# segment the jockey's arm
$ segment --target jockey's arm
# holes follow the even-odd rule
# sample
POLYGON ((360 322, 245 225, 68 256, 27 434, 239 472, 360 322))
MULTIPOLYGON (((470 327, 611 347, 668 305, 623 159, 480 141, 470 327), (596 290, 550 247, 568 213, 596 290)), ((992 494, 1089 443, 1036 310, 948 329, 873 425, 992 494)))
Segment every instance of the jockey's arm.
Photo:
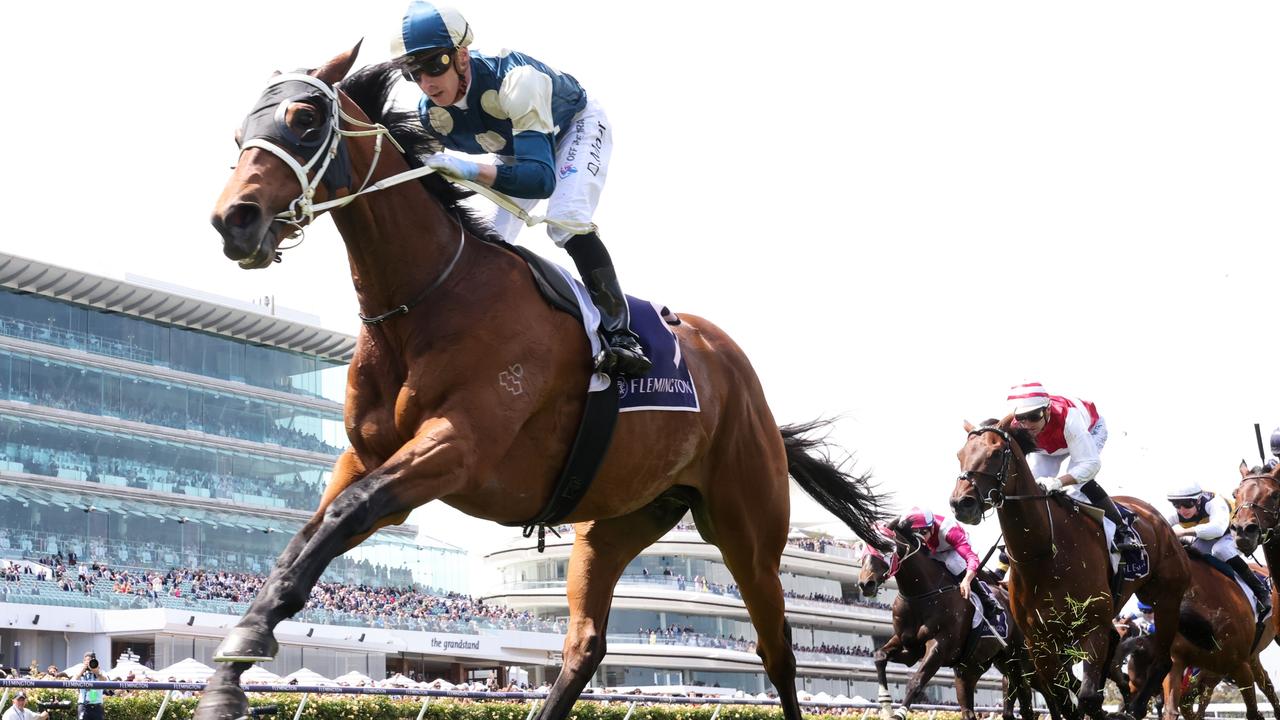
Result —
POLYGON ((948 529, 946 536, 947 541, 966 562, 966 571, 960 583, 961 592, 964 597, 968 597, 970 585, 977 574, 980 564, 980 560, 970 544, 967 534, 962 527, 955 525, 948 529))
POLYGON ((549 198, 556 187, 554 134, 555 130, 552 107, 552 79, 532 66, 522 66, 512 69, 504 78, 498 93, 498 105, 511 120, 512 126, 514 163, 492 166, 492 187, 496 190, 519 198, 549 198))
POLYGON ((1064 438, 1067 444, 1069 459, 1067 470, 1059 479, 1063 485, 1081 484, 1093 479, 1100 469, 1100 459, 1095 442, 1089 432, 1087 416, 1073 407, 1068 413, 1064 425, 1064 438))
POLYGON ((1230 520, 1230 509, 1227 503, 1223 498, 1216 496, 1206 503, 1208 521, 1194 527, 1196 538, 1206 540, 1215 540, 1223 536, 1229 530, 1230 520))

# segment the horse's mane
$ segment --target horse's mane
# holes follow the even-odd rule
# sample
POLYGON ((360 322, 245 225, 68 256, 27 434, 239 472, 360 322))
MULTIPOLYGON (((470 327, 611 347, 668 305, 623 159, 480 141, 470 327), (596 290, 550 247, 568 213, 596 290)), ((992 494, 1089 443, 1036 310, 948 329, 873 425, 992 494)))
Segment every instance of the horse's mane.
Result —
MULTIPOLYGON (((392 108, 391 95, 401 79, 400 71, 390 61, 358 69, 338 84, 339 88, 364 112, 371 122, 385 125, 393 137, 405 151, 404 158, 411 168, 423 167, 423 157, 441 151, 443 147, 421 124, 416 110, 398 111, 392 108)), ((490 242, 503 243, 502 239, 479 213, 461 201, 473 194, 433 173, 420 178, 420 182, 430 194, 444 205, 445 209, 458 217, 467 231, 479 238, 490 242)))

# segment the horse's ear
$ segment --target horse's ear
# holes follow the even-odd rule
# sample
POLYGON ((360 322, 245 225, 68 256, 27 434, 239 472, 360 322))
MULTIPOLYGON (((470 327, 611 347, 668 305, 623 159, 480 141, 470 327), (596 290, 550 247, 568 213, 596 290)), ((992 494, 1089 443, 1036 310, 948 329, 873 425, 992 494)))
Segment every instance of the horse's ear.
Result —
POLYGON ((330 84, 336 84, 346 77, 354 64, 363 41, 363 37, 349 50, 336 56, 323 66, 314 71, 316 77, 330 84))
POLYGON ((1280 478, 1280 462, 1276 466, 1271 469, 1270 474, 1273 479, 1276 479, 1280 478))
POLYGON ((976 428, 973 424, 966 420, 964 423, 964 428, 967 433, 971 433, 976 428))
POLYGON ((1239 466, 1239 471, 1243 479, 1249 475, 1249 467, 1246 461, 1242 460, 1239 466))
POLYGON ((997 427, 1002 430, 1008 432, 1012 427, 1014 418, 1013 414, 1009 414, 999 421, 997 427))

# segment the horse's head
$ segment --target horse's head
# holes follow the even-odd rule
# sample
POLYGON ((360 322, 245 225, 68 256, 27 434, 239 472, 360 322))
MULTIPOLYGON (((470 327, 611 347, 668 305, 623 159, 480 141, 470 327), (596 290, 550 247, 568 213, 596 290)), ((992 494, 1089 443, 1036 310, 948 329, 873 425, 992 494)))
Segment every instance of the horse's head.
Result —
POLYGON ((342 113, 336 85, 352 69, 360 44, 318 69, 274 76, 235 136, 241 152, 233 173, 218 200, 211 221, 223 239, 223 253, 246 269, 264 268, 276 259, 280 241, 311 219, 313 201, 325 194, 330 197, 338 191, 348 189, 349 161, 342 149, 339 126, 342 113))
POLYGON ((1017 463, 1021 456, 1015 457, 1015 438, 1011 435, 1012 415, 998 422, 989 421, 976 427, 966 421, 964 427, 968 434, 965 444, 957 454, 961 469, 950 499, 950 504, 956 519, 967 524, 978 524, 987 510, 1002 505, 1005 496, 1013 494, 1013 479, 1017 473, 1017 463))
MULTIPOLYGON (((898 551, 895 542, 895 549, 886 553, 869 544, 864 545, 861 567, 858 579, 858 584, 863 596, 868 597, 873 597, 878 593, 879 587, 885 583, 896 572, 898 563, 898 551)), ((895 537, 893 531, 889 529, 885 523, 877 523, 876 527, 885 535, 891 538, 895 537)))
POLYGON ((1267 472, 1262 468, 1250 468, 1243 462, 1238 466, 1243 479, 1235 492, 1236 508, 1232 520, 1231 528, 1235 535, 1238 549, 1246 555, 1254 552, 1259 545, 1267 542, 1275 532, 1280 518, 1280 465, 1267 472))

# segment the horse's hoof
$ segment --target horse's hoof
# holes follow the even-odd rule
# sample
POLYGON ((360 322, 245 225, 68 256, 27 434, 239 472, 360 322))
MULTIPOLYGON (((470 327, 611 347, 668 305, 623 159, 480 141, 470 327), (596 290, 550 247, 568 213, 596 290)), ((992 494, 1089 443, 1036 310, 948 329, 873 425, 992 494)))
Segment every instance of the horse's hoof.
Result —
POLYGON ((240 687, 235 685, 222 685, 205 691, 196 708, 192 720, 234 720, 247 716, 249 709, 249 703, 246 695, 240 687))
POLYGON ((218 662, 248 662, 253 663, 271 661, 278 652, 278 644, 271 633, 260 633, 244 627, 236 627, 231 630, 215 652, 213 659, 218 662))

